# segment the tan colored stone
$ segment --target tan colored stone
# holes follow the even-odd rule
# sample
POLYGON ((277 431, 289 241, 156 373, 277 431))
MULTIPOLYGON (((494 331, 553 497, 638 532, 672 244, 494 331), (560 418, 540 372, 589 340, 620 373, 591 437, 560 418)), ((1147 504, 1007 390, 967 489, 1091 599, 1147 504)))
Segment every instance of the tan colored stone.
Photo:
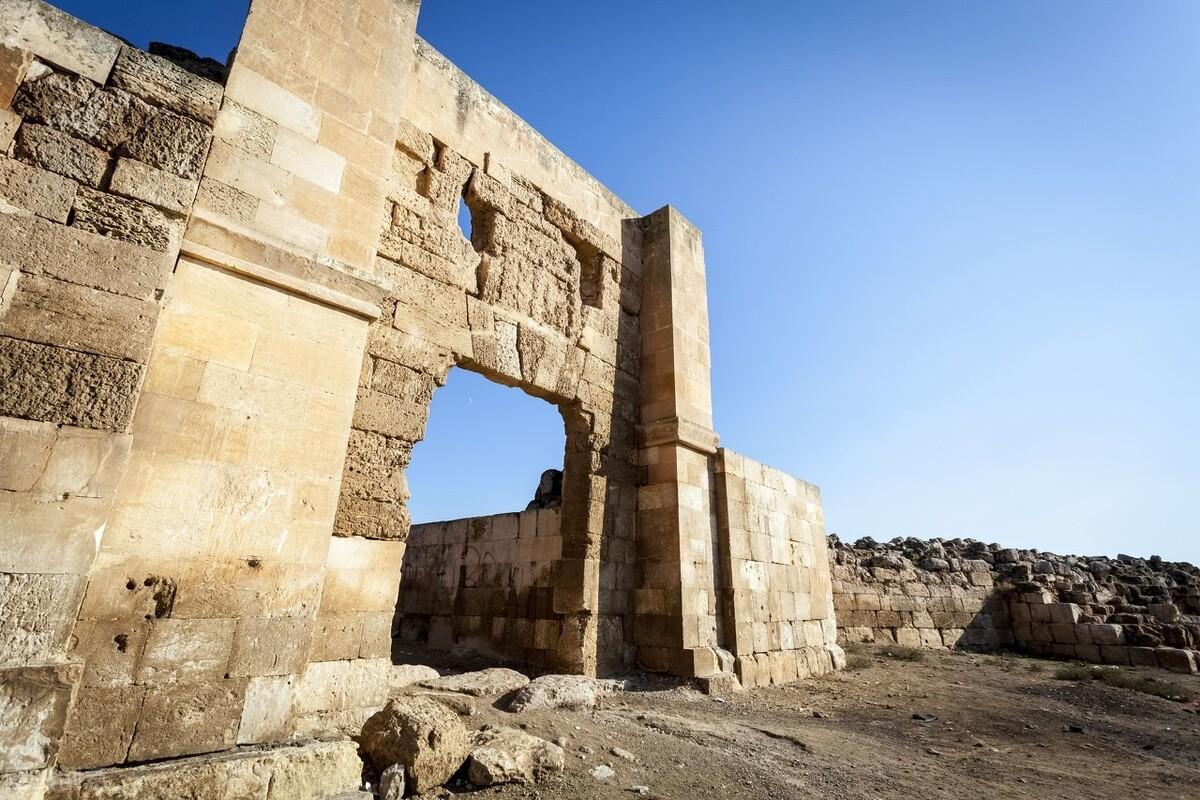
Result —
POLYGON ((182 222, 167 217, 159 210, 143 202, 85 188, 81 188, 75 199, 72 226, 98 234, 161 252, 168 252, 175 249, 182 234, 182 222))
POLYGON ((223 93, 220 85, 187 71, 163 58, 125 46, 117 57, 111 75, 111 83, 153 104, 210 123, 215 120, 223 93))
POLYGON ((0 321, 0 335, 129 361, 144 362, 148 357, 158 309, 156 304, 104 292, 41 276, 26 275, 20 281, 7 313, 0 321))
POLYGON ((198 182, 187 180, 134 160, 120 158, 110 180, 110 191, 132 199, 143 201, 167 211, 184 214, 190 209, 197 192, 198 182))
POLYGON ((421 793, 442 785, 460 768, 470 753, 470 741, 466 730, 456 714, 432 699, 417 696, 391 699, 383 710, 371 717, 363 728, 361 742, 376 768, 381 771, 395 764, 401 764, 405 767, 406 783, 414 792, 421 793))
POLYGON ((9 666, 56 662, 63 657, 86 583, 85 576, 56 574, 0 573, 0 665, 9 666))
POLYGON ((54 222, 66 223, 77 187, 75 183, 51 172, 28 166, 12 159, 0 158, 0 200, 24 209, 54 222))
POLYGON ((296 682, 295 675, 253 677, 247 685, 245 702, 237 734, 238 745, 278 742, 286 740, 292 729, 292 712, 296 682))
POLYGON ((160 110, 124 145, 127 155, 158 168, 190 180, 199 178, 211 137, 211 129, 202 123, 166 110, 160 110))
POLYGON ((234 746, 246 690, 246 680, 208 680, 200 683, 165 683, 148 688, 135 733, 129 751, 130 761, 141 761, 216 751, 234 746))
POLYGON ((62 665, 0 668, 0 773, 41 769, 53 765, 75 687, 83 669, 77 664, 62 665))
POLYGON ((99 149, 59 131, 43 125, 22 124, 17 133, 14 154, 17 159, 89 186, 99 187, 107 166, 109 156, 99 149))
POLYGON ((140 716, 144 693, 142 687, 94 687, 84 686, 79 689, 67 723, 59 754, 59 766, 69 770, 90 769, 124 762, 140 716))
POLYGON ((0 25, 0 42, 6 45, 31 51, 46 61, 85 76, 100 84, 104 85, 122 44, 115 37, 80 21, 47 3, 36 0, 9 0, 0 25))

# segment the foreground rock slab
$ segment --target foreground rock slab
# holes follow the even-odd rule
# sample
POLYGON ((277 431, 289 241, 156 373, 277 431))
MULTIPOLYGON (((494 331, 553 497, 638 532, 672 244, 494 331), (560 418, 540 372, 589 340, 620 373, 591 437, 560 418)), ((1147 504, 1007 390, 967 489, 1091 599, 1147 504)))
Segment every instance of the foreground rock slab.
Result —
POLYGON ((509 710, 515 713, 558 708, 577 710, 596 707, 600 696, 606 693, 620 690, 622 686, 621 682, 592 679, 584 676, 566 675, 546 675, 535 679, 517 692, 509 706, 509 710))
POLYGON ((475 733, 468 766, 468 780, 475 786, 485 787, 505 783, 532 784, 564 771, 565 754, 563 749, 557 745, 514 728, 489 727, 475 733))
POLYGON ((508 668, 490 668, 484 670, 420 681, 421 686, 435 690, 461 693, 477 697, 499 696, 526 686, 530 683, 530 679, 521 673, 508 668))
POLYGON ((405 766, 406 786, 413 792, 421 793, 444 784, 463 764, 470 752, 471 740, 467 730, 454 711, 427 697, 414 696, 391 699, 385 707, 367 720, 361 734, 360 743, 380 773, 397 763, 405 766))

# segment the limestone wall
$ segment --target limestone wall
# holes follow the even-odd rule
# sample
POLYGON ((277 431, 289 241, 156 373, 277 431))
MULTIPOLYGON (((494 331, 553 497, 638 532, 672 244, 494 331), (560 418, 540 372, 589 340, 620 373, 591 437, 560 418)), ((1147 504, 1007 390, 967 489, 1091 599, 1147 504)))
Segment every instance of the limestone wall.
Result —
POLYGON ((786 683, 841 667, 842 653, 836 642, 835 610, 830 600, 830 573, 819 488, 723 448, 717 452, 715 473, 719 538, 718 581, 724 640, 736 659, 735 670, 744 687, 786 683))
POLYGON ((5 0, 0 18, 0 710, 0 772, 25 786, 44 782, 46 768, 88 770, 354 731, 386 698, 393 635, 415 631, 429 643, 466 642, 558 671, 594 674, 641 667, 706 678, 733 668, 722 646, 732 640, 746 683, 784 682, 835 663, 818 509, 811 487, 717 449, 712 419, 704 254, 699 231, 671 207, 642 218, 413 34, 419 0, 255 0, 230 67, 165 47, 146 54, 37 0, 5 0), (557 406, 567 432, 561 510, 409 529, 405 473, 435 392, 454 367, 471 370, 557 406), (422 587, 448 602, 449 615, 423 602, 422 587), (769 548, 745 554, 738 531, 769 548), (460 202, 471 212, 466 236, 456 222, 460 202))
POLYGON ((401 587, 398 626, 399 639, 407 645, 422 644, 439 650, 462 646, 542 667, 552 667, 562 622, 553 609, 554 569, 562 554, 559 508, 553 508, 416 525, 410 531, 401 587))
POLYGON ((1034 654, 1111 664, 1157 666, 1183 673, 1200 670, 1200 569, 1190 564, 1166 562, 1160 559, 1059 556, 1045 552, 1007 548, 970 540, 895 540, 885 544, 866 539, 847 547, 833 536, 830 552, 839 635, 841 641, 887 643, 922 647, 1013 648, 1034 654))

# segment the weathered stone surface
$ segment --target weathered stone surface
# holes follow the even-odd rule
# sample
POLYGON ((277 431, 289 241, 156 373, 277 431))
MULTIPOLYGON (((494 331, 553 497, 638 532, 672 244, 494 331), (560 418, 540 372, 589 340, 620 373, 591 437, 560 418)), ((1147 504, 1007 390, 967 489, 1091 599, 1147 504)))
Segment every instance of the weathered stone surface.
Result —
POLYGON ((32 61, 32 53, 22 48, 0 44, 0 108, 7 108, 11 103, 32 61))
POLYGON ((110 78, 113 84, 155 105, 164 107, 204 122, 214 121, 221 102, 223 90, 219 84, 196 75, 163 58, 126 46, 121 49, 110 78))
POLYGON ((75 211, 72 223, 73 227, 161 252, 169 252, 175 248, 182 233, 182 221, 170 219, 157 209, 145 203, 85 188, 81 188, 75 199, 75 211))
POLYGON ((75 76, 58 73, 52 73, 23 84, 14 101, 14 106, 28 122, 42 123, 107 151, 117 148, 132 138, 155 113, 155 109, 139 99, 123 91, 108 88, 98 89, 89 81, 75 76))
POLYGON ((0 774, 0 796, 8 800, 44 800, 51 772, 47 770, 32 771, 0 774))
POLYGON ((327 800, 351 791, 360 785, 361 764, 355 744, 349 741, 317 742, 268 750, 218 754, 187 758, 153 764, 65 776, 51 796, 81 800, 263 800, 327 800))
POLYGON ((125 145, 125 154, 138 160, 187 179, 198 179, 208 147, 210 138, 210 128, 202 123, 161 109, 125 145))
POLYGON ((592 708, 596 706, 599 696, 612 685, 583 676, 571 675, 545 675, 534 679, 526 686, 517 692, 509 706, 509 710, 515 713, 556 708, 577 709, 592 708))
POLYGON ((53 574, 0 573, 0 665, 11 666, 59 661, 65 655, 67 643, 86 584, 86 576, 53 574))
POLYGON ((389 687, 393 692, 408 686, 426 681, 435 680, 440 677, 436 669, 423 665, 395 665, 388 671, 388 679, 389 687))
POLYGON ((530 683, 529 678, 517 671, 505 668, 490 668, 484 670, 442 677, 432 680, 422 681, 420 685, 434 690, 456 692, 477 697, 498 696, 520 689, 530 683))
POLYGON ((96 84, 85 78, 71 74, 51 72, 43 76, 25 81, 17 90, 12 101, 12 108, 29 123, 49 123, 65 112, 70 112, 82 106, 97 90, 96 84))
POLYGON ((507 783, 532 784, 562 772, 565 764, 564 750, 557 745, 513 728, 490 726, 474 734, 468 765, 468 779, 474 785, 483 787, 507 783))
POLYGON ((0 213, 0 241, 20 241, 25 246, 5 252, 5 260, 25 273, 49 275, 72 283, 141 299, 152 299, 158 289, 163 288, 173 266, 172 259, 161 253, 78 229, 54 224, 36 217, 14 214, 0 213))
POLYGON ((122 44, 115 37, 89 25, 50 5, 39 0, 6 0, 5 12, 0 17, 0 42, 6 45, 32 51, 45 61, 85 76, 100 84, 105 83, 122 44))
POLYGON ((217 60, 209 57, 202 57, 189 49, 166 43, 151 41, 147 49, 150 54, 167 60, 187 71, 203 79, 220 84, 224 84, 228 77, 228 67, 217 60))
MULTIPOLYGON (((28 492, 35 485, 49 461, 57 436, 58 427, 52 424, 0 417, 0 490, 12 493, 28 492)), ((0 571, 21 571, 6 569, 0 565, 0 571)), ((419 680, 437 676, 422 676, 419 680)))
POLYGON ((210 210, 242 224, 247 224, 253 221, 259 203, 258 199, 234 187, 205 176, 201 180, 195 203, 196 208, 210 210))
POLYGON ((158 312, 157 304, 105 292, 42 276, 26 275, 20 279, 6 315, 0 319, 0 335, 131 361, 144 362, 148 356, 158 312))
POLYGON ((384 709, 370 718, 362 730, 361 745, 380 772, 395 764, 405 765, 407 787, 420 794, 443 784, 460 768, 470 751, 470 740, 466 729, 456 714, 437 702, 423 697, 405 697, 391 699, 384 709))
POLYGON ((196 181, 182 178, 134 160, 122 158, 118 160, 110 181, 110 191, 132 199, 141 201, 178 214, 184 214, 190 209, 199 185, 196 181))
POLYGON ((1187 650, 1171 648, 1157 648, 1156 653, 1159 666, 1169 671, 1184 674, 1195 674, 1198 670, 1198 664, 1195 653, 1187 650))
POLYGON ((225 675, 232 646, 235 619, 177 619, 167 618, 153 620, 139 664, 136 682, 145 685, 168 682, 189 683, 219 679, 225 675))
POLYGON ((82 667, 76 663, 59 665, 0 668, 0 773, 41 769, 53 765, 74 689, 80 678, 82 667))
POLYGON ((443 705, 461 717, 472 717, 478 712, 476 701, 469 695, 452 692, 430 690, 417 687, 410 687, 402 692, 407 696, 420 696, 432 699, 443 705))
POLYGON ((230 99, 225 99, 216 120, 213 132, 214 136, 264 161, 269 161, 273 150, 278 124, 230 99))
POLYGON ((69 717, 59 754, 59 765, 65 769, 90 769, 124 762, 141 712, 144 690, 139 687, 92 687, 84 686, 79 689, 69 717))
POLYGON ((17 132, 14 154, 20 160, 95 188, 100 185, 108 163, 107 153, 80 140, 52 128, 42 125, 24 124, 17 132))
POLYGON ((0 337, 0 414, 103 430, 124 431, 129 427, 144 366, 135 363, 28 342, 0 337))
POLYGON ((0 108, 0 152, 7 153, 18 129, 21 123, 21 117, 11 110, 4 108, 0 108))
POLYGON ((216 751, 235 746, 247 681, 236 679, 207 681, 190 684, 162 684, 148 688, 134 737, 129 749, 129 760, 134 762, 216 751))
POLYGON ((75 196, 77 184, 54 173, 33 167, 11 159, 0 158, 0 200, 24 209, 54 222, 65 223, 75 196))
POLYGON ((237 744, 254 744, 284 741, 292 731, 292 716, 296 679, 290 675, 278 676, 254 677, 248 682, 244 706, 237 735, 237 744))
POLYGON ((382 771, 380 775, 378 797, 382 800, 402 800, 405 794, 405 778, 403 765, 395 764, 382 771))

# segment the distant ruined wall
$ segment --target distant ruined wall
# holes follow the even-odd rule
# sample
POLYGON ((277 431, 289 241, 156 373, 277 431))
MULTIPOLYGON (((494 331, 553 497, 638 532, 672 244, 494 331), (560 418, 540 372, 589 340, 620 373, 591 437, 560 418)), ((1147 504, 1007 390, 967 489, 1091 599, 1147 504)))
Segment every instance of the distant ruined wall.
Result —
POLYGON ((544 668, 552 668, 562 623, 553 609, 554 571, 563 551, 559 508, 546 508, 521 512, 414 525, 408 537, 398 614, 399 640, 406 645, 423 644, 437 650, 463 646, 544 668))
POLYGON ((1157 559, 1058 556, 1040 551, 1005 548, 971 540, 896 540, 885 544, 863 539, 849 547, 831 536, 830 554, 839 641, 884 643, 918 647, 982 649, 1012 648, 1033 654, 1120 665, 1155 666, 1192 674, 1200 669, 1200 567, 1157 559))

